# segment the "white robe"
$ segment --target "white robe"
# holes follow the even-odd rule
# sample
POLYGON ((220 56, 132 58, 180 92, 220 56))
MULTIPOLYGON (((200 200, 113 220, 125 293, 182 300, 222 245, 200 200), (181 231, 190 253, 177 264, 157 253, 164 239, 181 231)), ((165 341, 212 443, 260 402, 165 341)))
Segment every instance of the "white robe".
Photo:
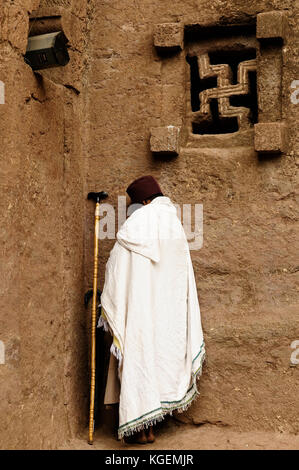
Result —
POLYGON ((200 374, 205 355, 205 349, 195 279, 188 245, 182 225, 177 216, 176 209, 168 197, 161 196, 137 210, 128 218, 117 233, 117 240, 111 252, 106 267, 105 280, 101 301, 105 317, 100 319, 100 325, 108 327, 118 341, 118 347, 112 346, 112 351, 119 360, 119 375, 121 386, 119 409, 119 437, 129 435, 162 419, 164 415, 175 410, 184 411, 198 394, 196 380, 200 374))

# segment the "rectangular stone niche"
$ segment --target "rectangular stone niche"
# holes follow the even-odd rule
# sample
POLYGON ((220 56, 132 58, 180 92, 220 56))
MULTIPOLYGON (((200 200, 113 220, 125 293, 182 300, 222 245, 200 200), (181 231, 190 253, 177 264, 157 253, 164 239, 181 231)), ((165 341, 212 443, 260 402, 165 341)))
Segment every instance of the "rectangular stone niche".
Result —
POLYGON ((174 107, 176 115, 166 115, 167 105, 163 100, 160 119, 161 127, 151 131, 151 149, 155 152, 164 152, 179 153, 179 146, 192 148, 211 147, 255 146, 256 151, 272 153, 283 152, 286 147, 286 127, 282 120, 282 46, 287 40, 287 11, 271 11, 261 13, 248 19, 247 23, 230 25, 225 23, 202 26, 198 24, 166 23, 154 25, 154 44, 161 61, 165 61, 161 78, 164 90, 172 89, 169 99, 171 103, 175 102, 174 90, 179 103, 185 96, 185 111, 178 106, 174 107), (171 131, 171 119, 180 126, 178 131, 171 131), (267 131, 269 136, 263 135, 267 131))
POLYGON ((236 26, 199 28, 194 26, 187 28, 185 35, 186 87, 186 93, 185 146, 223 146, 248 145, 252 139, 255 124, 258 120, 257 91, 257 49, 259 44, 256 38, 254 25, 247 25, 246 27, 236 26), (244 35, 244 27, 246 31, 244 35))

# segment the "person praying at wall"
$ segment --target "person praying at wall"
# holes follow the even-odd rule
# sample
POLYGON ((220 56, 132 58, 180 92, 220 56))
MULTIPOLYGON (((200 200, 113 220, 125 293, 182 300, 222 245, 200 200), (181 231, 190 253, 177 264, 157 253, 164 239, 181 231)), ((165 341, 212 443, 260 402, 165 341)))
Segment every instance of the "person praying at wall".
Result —
POLYGON ((117 380, 113 376, 111 363, 109 369, 105 394, 105 403, 119 402, 119 414, 118 439, 134 434, 135 441, 142 445, 155 440, 153 425, 175 410, 184 411, 199 394, 197 387, 197 380, 200 375, 205 357, 205 349, 197 291, 189 248, 183 227, 177 215, 176 208, 168 196, 164 196, 158 182, 151 176, 144 176, 132 182, 127 189, 131 202, 140 206, 127 219, 120 228, 106 266, 104 287, 101 298, 102 309, 98 326, 102 326, 113 335, 111 353, 117 366, 117 380))

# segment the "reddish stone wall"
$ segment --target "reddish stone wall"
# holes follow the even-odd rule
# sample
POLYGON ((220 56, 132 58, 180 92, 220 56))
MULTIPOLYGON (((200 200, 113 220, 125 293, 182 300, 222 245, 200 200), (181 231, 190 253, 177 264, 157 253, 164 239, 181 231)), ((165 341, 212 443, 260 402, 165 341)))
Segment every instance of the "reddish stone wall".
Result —
MULTIPOLYGON (((152 1, 113 3, 107 1, 30 0, 1 3, 0 79, 5 83, 5 104, 0 106, 1 162, 2 177, 1 218, 2 270, 1 281, 0 338, 6 349, 6 364, 0 364, 1 448, 54 448, 86 426, 88 412, 88 376, 87 372, 86 315, 83 305, 83 293, 92 284, 93 220, 94 205, 85 199, 89 190, 107 190, 110 201, 117 209, 117 198, 134 178, 150 173, 158 178, 165 193, 176 203, 202 203, 204 212, 204 244, 201 250, 192 252, 207 347, 207 361, 201 381, 201 397, 182 418, 190 422, 234 425, 238 429, 272 429, 298 433, 299 425, 296 405, 299 388, 298 368, 290 367, 291 341, 299 339, 296 255, 298 251, 296 191, 296 158, 298 154, 298 105, 291 102, 292 82, 298 78, 298 14, 291 0, 242 2, 213 0, 206 8, 206 2, 152 1), (156 23, 197 24, 203 26, 241 22, 255 23, 256 14, 274 9, 285 10, 289 27, 287 40, 281 48, 281 59, 271 50, 262 58, 267 62, 275 54, 273 82, 263 68, 259 75, 258 90, 264 101, 258 103, 262 123, 285 121, 288 129, 287 146, 280 156, 261 157, 255 151, 253 126, 237 136, 218 136, 213 140, 205 137, 198 146, 187 138, 188 66, 184 51, 163 55, 155 48, 153 37, 156 23), (70 44, 70 62, 67 66, 34 74, 23 58, 29 29, 29 15, 36 14, 61 14, 70 44), (151 129, 170 125, 182 127, 178 157, 153 155, 150 148, 151 129), (279 93, 281 110, 269 106, 279 93), (277 77, 277 65, 281 62, 282 75, 277 77)), ((114 240, 103 240, 100 246, 100 287, 103 283, 104 267, 114 240)))
MULTIPOLYGON (((192 252, 207 347, 207 361, 201 381, 201 396, 186 414, 184 419, 196 423, 208 422, 235 426, 239 429, 272 429, 298 432, 299 423, 295 405, 299 384, 298 370, 290 366, 291 342, 299 337, 297 304, 298 300, 298 279, 296 273, 296 254, 298 250, 296 231, 298 216, 295 194, 296 186, 296 157, 298 153, 298 106, 291 103, 291 84, 298 74, 296 59, 298 39, 297 24, 298 15, 291 1, 269 2, 210 2, 208 9, 205 2, 126 2, 126 8, 103 1, 94 3, 91 26, 89 87, 90 105, 89 157, 86 178, 88 188, 109 191, 109 202, 117 206, 117 195, 125 195, 125 187, 135 178, 144 174, 152 174, 157 177, 165 193, 176 203, 202 203, 204 214, 204 244, 201 250, 192 252), (260 96, 259 111, 262 122, 283 119, 288 125, 288 149, 280 156, 259 156, 254 149, 254 126, 241 133, 218 135, 214 138, 203 137, 199 144, 186 138, 186 102, 189 98, 187 79, 189 71, 185 58, 186 50, 162 55, 154 46, 155 24, 180 22, 185 25, 213 26, 237 22, 255 24, 257 14, 276 9, 285 10, 288 19, 289 35, 283 46, 279 46, 282 59, 282 74, 277 75, 277 66, 270 61, 271 55, 262 58, 270 65, 270 71, 259 70, 258 92, 260 96), (173 157, 152 154, 150 150, 151 129, 169 125, 181 127, 182 137, 179 156, 173 157), (281 83, 281 112, 270 110, 269 105, 277 94, 277 82, 281 83)), ((88 204, 86 256, 87 279, 90 284, 92 277, 92 207, 88 204)), ((101 286, 106 259, 114 241, 104 240, 101 244, 101 286)), ((155 133, 154 150, 160 143, 162 150, 166 137, 157 140, 155 133)), ((175 37, 179 46, 182 39, 175 37)))
MULTIPOLYGON (((22 57, 27 45, 29 12, 40 2, 28 2, 3 3, 1 13, 0 78, 5 84, 5 104, 0 105, 1 161, 2 179, 1 213, 1 239, 2 253, 0 337, 6 348, 5 364, 0 366, 1 385, 0 390, 1 448, 54 448, 86 425, 88 390, 86 371, 86 353, 85 312, 83 307, 84 283, 83 238, 84 234, 84 153, 82 144, 83 96, 63 85, 78 87, 74 71, 79 75, 82 84, 82 50, 70 49, 71 61, 64 71, 56 70, 33 73, 22 57)), ((81 29, 77 28, 76 33, 83 43, 86 14, 81 29)))

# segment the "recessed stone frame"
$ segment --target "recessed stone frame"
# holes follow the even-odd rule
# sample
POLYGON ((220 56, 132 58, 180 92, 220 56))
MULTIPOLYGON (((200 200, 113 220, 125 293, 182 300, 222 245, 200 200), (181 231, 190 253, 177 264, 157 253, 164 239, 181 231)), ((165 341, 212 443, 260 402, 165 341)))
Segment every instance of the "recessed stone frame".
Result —
POLYGON ((257 15, 257 28, 256 35, 259 41, 258 56, 258 99, 259 107, 258 122, 255 126, 255 133, 254 140, 255 150, 260 153, 271 154, 277 154, 287 152, 287 138, 288 130, 286 124, 282 118, 282 46, 287 43, 288 33, 287 11, 271 11, 261 13, 257 15))
MULTIPOLYGON (((162 24, 155 28, 154 44, 162 60, 168 60, 167 70, 173 78, 176 72, 178 77, 177 99, 181 100, 185 95, 185 113, 168 113, 167 103, 163 103, 161 121, 165 128, 174 125, 180 127, 178 147, 189 147, 193 148, 210 147, 255 146, 256 151, 267 153, 277 153, 285 151, 287 129, 281 119, 281 45, 286 40, 287 28, 285 12, 265 12, 251 19, 245 24, 220 24, 204 25, 162 24), (262 134, 270 128, 272 137, 278 132, 273 146, 273 140, 262 134), (277 123, 272 126, 258 126, 259 123, 277 123), (168 63, 173 56, 173 70, 168 63), (268 28, 272 21, 276 24, 274 28, 268 28)), ((167 81, 167 74, 162 77, 162 86, 170 86, 167 81)))

